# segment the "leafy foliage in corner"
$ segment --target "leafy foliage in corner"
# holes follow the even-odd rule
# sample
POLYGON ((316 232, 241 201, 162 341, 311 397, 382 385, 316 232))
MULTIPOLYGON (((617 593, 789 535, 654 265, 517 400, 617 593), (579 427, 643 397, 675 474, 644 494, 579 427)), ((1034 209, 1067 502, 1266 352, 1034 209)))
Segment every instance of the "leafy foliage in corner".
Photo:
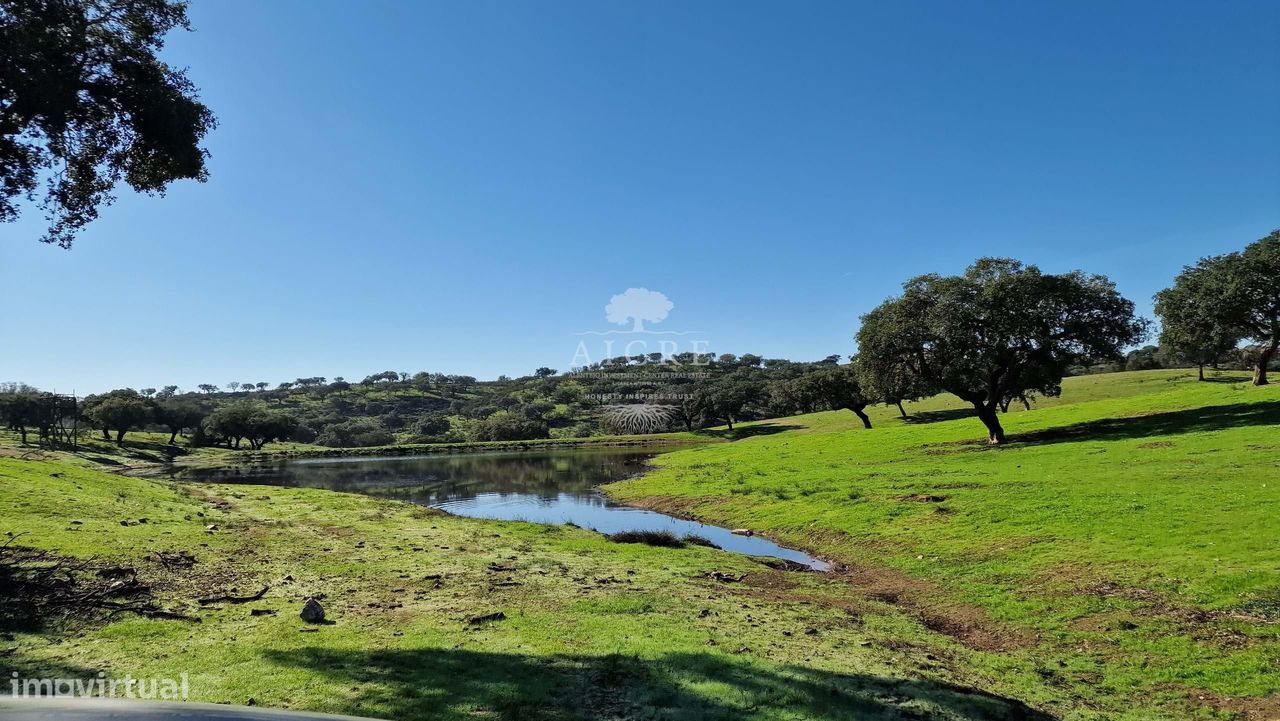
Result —
POLYGON ((138 192, 158 193, 176 179, 206 180, 206 151, 198 145, 216 122, 210 110, 198 101, 195 88, 183 72, 157 58, 167 31, 187 28, 186 3, 169 0, 0 0, 0 223, 17 220, 20 200, 34 198, 43 177, 45 190, 39 203, 51 223, 42 241, 70 248, 77 232, 97 217, 99 208, 113 202, 113 189, 122 180, 138 192))

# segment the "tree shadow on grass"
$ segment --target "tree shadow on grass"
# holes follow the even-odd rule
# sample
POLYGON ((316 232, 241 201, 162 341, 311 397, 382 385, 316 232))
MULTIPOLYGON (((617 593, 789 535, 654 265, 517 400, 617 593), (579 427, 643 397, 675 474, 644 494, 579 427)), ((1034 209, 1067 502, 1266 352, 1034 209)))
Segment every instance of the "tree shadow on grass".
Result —
POLYGON ((1078 441, 1139 439, 1162 436, 1216 431, 1245 426, 1280 424, 1280 400, 1202 407, 1121 418, 1109 418, 1018 434, 1012 440, 1018 444, 1041 444, 1078 441))
POLYGON ((914 424, 923 424, 940 422, 966 418, 976 418, 976 412, 971 408, 957 408, 929 411, 915 411, 900 420, 905 423, 914 424))
POLYGON ((697 435, 721 438, 733 441, 753 437, 771 435, 790 430, 800 429, 804 426, 791 424, 771 423, 760 423, 755 425, 745 426, 740 426, 731 430, 725 429, 704 429, 693 432, 697 435))
POLYGON ((43 679, 76 679, 87 682, 97 679, 97 674, 106 668, 91 668, 66 662, 31 658, 16 649, 3 656, 3 670, 9 674, 17 674, 6 679, 3 696, 50 696, 50 688, 37 682, 43 679), (17 681, 16 693, 12 682, 17 681), (29 685, 28 681, 36 682, 29 685))
POLYGON ((1250 383, 1252 379, 1250 375, 1224 375, 1208 375, 1200 382, 1231 384, 1243 384, 1250 383))
POLYGON ((764 668, 746 656, 735 657, 717 653, 672 653, 650 661, 627 655, 541 657, 441 648, 428 648, 361 653, 312 646, 294 651, 268 651, 267 660, 291 669, 302 668, 345 690, 332 698, 341 712, 401 719, 462 720, 482 716, 523 721, 644 718, 677 721, 736 721, 756 715, 773 716, 781 714, 822 720, 933 719, 959 721, 1050 721, 1054 718, 1018 702, 975 689, 922 679, 894 679, 870 675, 836 673, 794 666, 764 668))

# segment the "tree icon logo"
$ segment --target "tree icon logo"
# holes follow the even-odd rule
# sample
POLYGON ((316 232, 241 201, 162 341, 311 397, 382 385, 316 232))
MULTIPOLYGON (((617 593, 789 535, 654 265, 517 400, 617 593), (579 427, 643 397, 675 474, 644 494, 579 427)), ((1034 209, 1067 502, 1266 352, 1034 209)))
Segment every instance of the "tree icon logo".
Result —
POLYGON ((629 288, 623 293, 612 297, 610 303, 605 307, 607 321, 624 326, 629 320, 633 322, 632 333, 645 333, 644 322, 658 323, 665 319, 674 305, 663 293, 642 288, 629 288))

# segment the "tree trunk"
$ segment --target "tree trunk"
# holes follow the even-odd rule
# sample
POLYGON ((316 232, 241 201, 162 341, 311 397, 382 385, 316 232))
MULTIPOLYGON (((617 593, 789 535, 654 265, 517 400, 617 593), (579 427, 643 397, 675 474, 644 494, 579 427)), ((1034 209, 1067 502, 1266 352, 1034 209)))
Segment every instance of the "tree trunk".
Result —
POLYGON ((125 436, 126 431, 123 429, 116 431, 116 444, 119 448, 123 446, 123 440, 125 436))
POLYGON ((1204 368, 1204 364, 1201 362, 1198 366, 1198 381, 1205 382, 1204 368))
POLYGON ((850 408, 862 422, 865 429, 872 429, 872 424, 870 419, 864 412, 865 405, 858 406, 854 406, 850 408))
POLYGON ((978 417, 983 423, 989 431, 989 444, 994 445, 1004 444, 1006 438, 994 405, 988 405, 979 403, 975 403, 975 408, 978 417))
POLYGON ((110 435, 109 430, 105 425, 102 429, 102 433, 104 440, 110 441, 110 435))
POLYGON ((1267 373, 1268 366, 1271 360, 1280 346, 1280 335, 1273 335, 1271 342, 1265 347, 1261 351, 1254 369, 1253 385, 1259 386, 1268 384, 1267 373))
POLYGON ((1020 394, 1019 397, 1021 401, 1024 406, 1025 410, 1029 411, 1032 410, 1031 404, 1025 394, 1020 394))
POLYGON ((901 400, 897 400, 895 403, 897 407, 900 412, 900 418, 907 418, 907 413, 906 413, 901 400))
POLYGON ((179 431, 175 429, 171 429, 171 436, 169 441, 169 445, 176 445, 176 436, 179 431))
POLYGON ((21 441, 22 445, 27 445, 27 430, 25 426, 19 426, 18 430, 21 436, 21 441))
POLYGON ((726 418, 727 427, 729 431, 733 431, 733 420, 731 416, 726 418))

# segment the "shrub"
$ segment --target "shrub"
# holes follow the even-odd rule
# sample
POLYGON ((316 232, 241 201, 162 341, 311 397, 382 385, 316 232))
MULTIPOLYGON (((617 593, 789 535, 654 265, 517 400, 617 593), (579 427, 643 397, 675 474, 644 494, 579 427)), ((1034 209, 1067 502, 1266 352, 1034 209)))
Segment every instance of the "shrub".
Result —
POLYGON ((300 443, 311 443, 315 441, 318 435, 316 430, 306 425, 298 425, 294 430, 290 440, 300 443))
POLYGON ((429 413, 420 418, 413 424, 412 429, 415 438, 419 438, 437 440, 441 439, 448 434, 451 428, 450 421, 446 415, 437 413, 429 413))
POLYGON ((638 543, 657 547, 678 548, 684 548, 686 543, 669 531, 657 531, 636 530, 632 531, 625 531, 606 536, 608 540, 618 543, 638 543))
POLYGON ((549 437, 549 430, 546 424, 538 421, 523 418, 507 412, 500 411, 477 423, 472 427, 472 440, 479 441, 498 441, 544 439, 549 437))
POLYGON ((700 546, 716 549, 720 549, 719 546, 710 540, 702 536, 694 534, 686 534, 682 539, 685 544, 700 546))
POLYGON ((388 445, 394 442, 394 435, 375 420, 367 418, 358 418, 327 426, 316 438, 315 442, 320 445, 332 447, 364 447, 388 445))
POLYGON ((203 432, 200 442, 205 443, 207 438, 225 442, 228 447, 241 448, 241 440, 248 440, 252 449, 259 450, 270 442, 291 437, 298 425, 297 420, 284 412, 271 409, 262 401, 245 399, 230 403, 219 408, 205 418, 200 425, 203 432))

